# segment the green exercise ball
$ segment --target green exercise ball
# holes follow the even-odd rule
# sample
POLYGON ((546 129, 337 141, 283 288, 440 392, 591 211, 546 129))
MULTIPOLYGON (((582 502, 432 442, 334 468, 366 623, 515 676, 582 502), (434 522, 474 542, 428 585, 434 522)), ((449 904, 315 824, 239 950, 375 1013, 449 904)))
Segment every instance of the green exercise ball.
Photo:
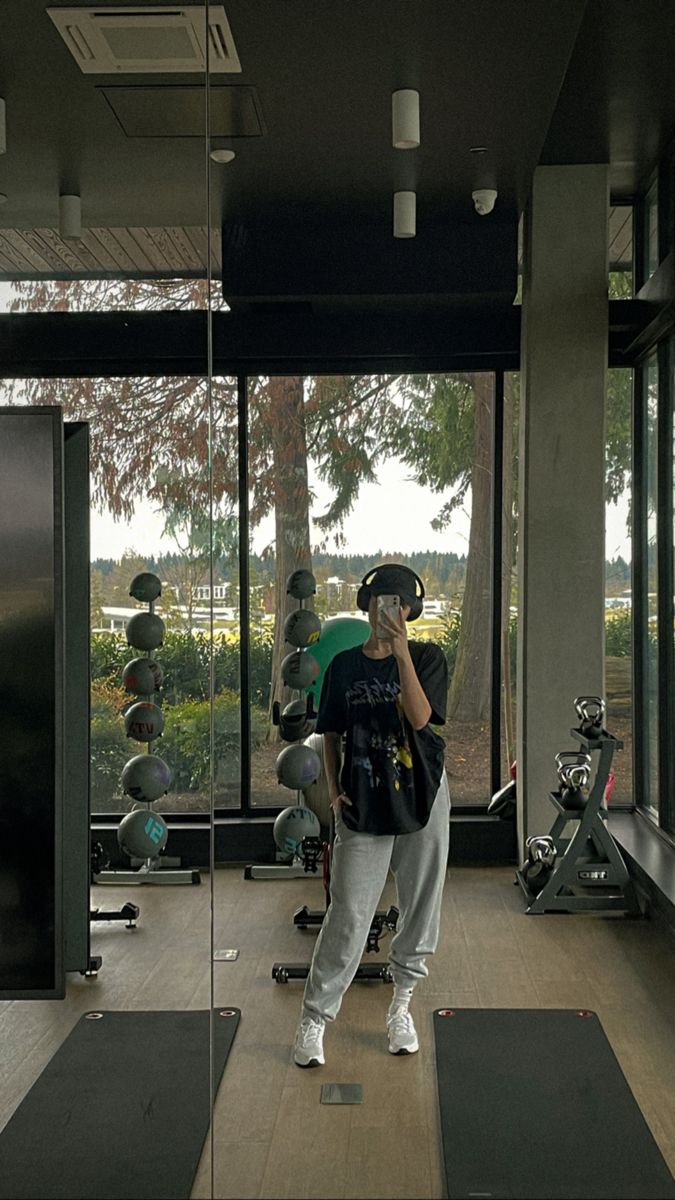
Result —
POLYGON ((370 632, 370 623, 365 619, 346 617, 335 617, 323 622, 320 640, 312 646, 311 653, 319 664, 320 670, 314 682, 307 686, 307 694, 314 698, 315 707, 318 707, 325 670, 336 654, 342 651, 364 643, 368 639, 370 632))
POLYGON ((299 608, 288 614, 284 624, 284 638, 287 643, 297 647, 303 647, 314 646, 320 640, 322 627, 320 618, 311 610, 299 608))
POLYGON ((120 849, 132 858, 146 859, 156 857, 165 846, 168 839, 168 828, 162 816, 146 809, 138 808, 127 814, 120 823, 117 832, 117 838, 120 849))
POLYGON ((161 667, 153 658, 139 657, 133 659, 125 665, 123 672, 123 683, 126 691, 133 694, 147 696, 154 694, 161 686, 163 679, 163 672, 161 667))
POLYGON ((122 771, 121 780, 124 791, 136 801, 148 803, 153 803, 169 790, 172 778, 171 770, 165 761, 158 756, 150 753, 137 755, 128 761, 122 771))
POLYGON ((297 852, 303 839, 308 836, 320 837, 320 822, 312 811, 303 806, 290 806, 280 812, 274 823, 273 834, 276 845, 281 852, 290 855, 297 852))
POLYGON ((161 582, 155 574, 148 572, 143 572, 136 575, 132 580, 129 591, 129 595, 140 602, 151 603, 158 599, 161 594, 161 582))
POLYGON ((145 701, 141 701, 132 705, 126 712, 124 716, 126 735, 140 742, 150 742, 161 736, 164 726, 164 716, 161 708, 153 703, 145 701))
POLYGON ((318 676, 322 670, 313 652, 298 650, 294 651, 283 659, 281 665, 281 675, 284 683, 290 688, 301 690, 309 687, 318 676))
POLYGON ((126 637, 129 645, 142 650, 151 651, 162 645, 164 636, 165 628, 163 620, 156 614, 148 612, 137 612, 126 623, 126 637))

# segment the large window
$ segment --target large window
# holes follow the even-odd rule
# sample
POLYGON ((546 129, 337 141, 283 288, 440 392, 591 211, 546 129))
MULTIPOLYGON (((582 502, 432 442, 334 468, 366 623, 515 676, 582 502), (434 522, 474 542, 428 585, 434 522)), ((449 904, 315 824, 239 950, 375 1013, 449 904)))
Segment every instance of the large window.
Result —
POLYGON ((659 809, 659 733, 660 701, 659 695, 658 564, 657 554, 659 533, 657 516, 658 508, 658 361, 655 353, 649 360, 645 373, 644 417, 645 421, 645 479, 647 518, 646 531, 646 629, 643 644, 645 648, 644 681, 646 745, 644 757, 645 775, 642 794, 644 806, 657 817, 659 809))
POLYGON ((616 368, 608 371, 606 417, 606 459, 605 468, 606 490, 605 555, 605 690, 608 730, 624 741, 624 751, 616 756, 613 765, 615 778, 610 801, 615 805, 633 803, 633 719, 632 650, 633 618, 632 575, 632 525, 633 519, 631 457, 632 370, 616 368))
POLYGON ((504 375, 502 438, 502 502, 501 509, 502 531, 501 614, 501 731, 500 782, 507 782, 515 762, 516 753, 517 675, 517 630, 518 608, 517 550, 518 447, 519 443, 520 374, 511 372, 504 375))
POLYGON ((290 647, 284 644, 283 621, 294 602, 285 595, 287 577, 296 566, 310 566, 317 580, 317 593, 311 602, 324 623, 322 636, 340 647, 366 638, 367 626, 355 600, 359 582, 370 567, 382 561, 404 561, 421 576, 427 590, 423 617, 410 628, 410 637, 437 641, 447 657, 450 679, 446 762, 454 804, 485 805, 490 798, 491 610, 492 433, 493 375, 468 375, 260 377, 248 381, 249 431, 252 732, 252 798, 254 805, 288 805, 292 796, 276 782, 275 762, 281 746, 270 718, 273 701, 287 702, 295 695, 281 685, 280 664, 290 647))
POLYGON ((643 203, 644 272, 644 283, 654 274, 659 264, 658 228, 659 224, 658 201, 658 180, 655 178, 646 192, 643 203))

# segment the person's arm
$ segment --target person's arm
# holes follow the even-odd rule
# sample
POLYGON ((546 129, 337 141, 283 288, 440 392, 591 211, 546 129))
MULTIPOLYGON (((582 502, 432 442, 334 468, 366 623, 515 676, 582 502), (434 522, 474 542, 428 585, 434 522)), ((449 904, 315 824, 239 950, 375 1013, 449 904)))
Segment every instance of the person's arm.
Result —
POLYGON ((337 813, 343 803, 351 807, 351 800, 341 791, 340 780, 341 757, 340 744, 340 735, 333 732, 327 732, 323 734, 324 740, 324 766, 328 787, 330 805, 337 813))
POLYGON ((405 714, 413 729, 420 730, 428 724, 432 714, 432 709, 418 677, 411 657, 408 645, 406 640, 406 652, 398 659, 398 663, 402 703, 405 714))
POLYGON ((389 640, 398 665, 400 685, 400 694, 404 713, 413 729, 420 730, 428 724, 433 710, 415 670, 408 642, 404 612, 399 610, 398 621, 394 621, 387 613, 383 614, 383 624, 389 629, 391 636, 389 640))

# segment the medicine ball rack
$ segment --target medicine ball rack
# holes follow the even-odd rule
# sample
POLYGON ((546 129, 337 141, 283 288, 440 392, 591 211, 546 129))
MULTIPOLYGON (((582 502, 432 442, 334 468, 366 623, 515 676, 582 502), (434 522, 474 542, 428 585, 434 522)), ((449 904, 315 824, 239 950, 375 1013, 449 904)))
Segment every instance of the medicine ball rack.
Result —
POLYGON ((578 728, 573 728, 570 733, 588 755, 598 752, 599 758, 593 785, 584 808, 566 808, 562 791, 552 791, 547 796, 558 812, 549 836, 555 845, 556 856, 550 875, 536 895, 529 888, 522 868, 516 871, 516 882, 521 886, 527 901, 526 914, 539 914, 552 911, 579 912, 618 910, 635 917, 643 915, 636 891, 620 852, 607 827, 607 811, 603 804, 614 752, 623 749, 624 742, 601 728, 597 736, 589 736, 578 728), (579 822, 572 836, 563 836, 563 831, 569 821, 579 822))

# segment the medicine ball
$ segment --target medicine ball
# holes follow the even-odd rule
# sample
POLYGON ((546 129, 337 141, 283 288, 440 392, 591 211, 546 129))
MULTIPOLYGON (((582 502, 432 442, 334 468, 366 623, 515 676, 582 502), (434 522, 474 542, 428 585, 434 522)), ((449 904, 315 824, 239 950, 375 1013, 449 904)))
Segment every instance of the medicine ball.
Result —
POLYGON ((321 620, 313 611, 305 609, 297 609, 288 615, 284 624, 284 637, 286 642, 298 647, 307 647, 318 641, 321 633, 321 620))
POLYGON ((139 808, 127 814, 120 823, 117 832, 117 838, 120 849, 130 857, 142 859, 153 858, 165 847, 168 839, 168 827, 161 815, 139 808))
POLYGON ((161 667, 153 658, 139 657, 133 659, 125 665, 123 672, 123 683, 126 691, 138 695, 148 696, 154 694, 161 686, 163 679, 163 672, 161 667))
POLYGON ((141 701, 132 705, 125 714, 124 718, 127 737, 131 737, 140 742, 150 742, 162 735, 164 724, 164 717, 161 708, 151 702, 141 701))
POLYGON ((162 645, 165 631, 164 623, 158 615, 148 612, 139 612, 130 618, 126 624, 126 637, 129 645, 142 650, 151 651, 162 645))
POLYGON ((141 602, 150 603, 156 600, 161 594, 161 582, 156 575, 148 572, 143 572, 136 575, 132 580, 129 591, 129 595, 141 602))
POLYGON ((296 791, 307 787, 317 779, 321 770, 321 762, 315 751, 302 744, 293 744, 282 750, 277 759, 276 764, 277 777, 280 784, 296 791))
POLYGON ((281 675, 284 683, 289 687, 300 690, 308 688, 318 676, 321 670, 320 663, 307 651, 296 650, 283 659, 281 665, 281 675))
POLYGON ((170 768, 164 760, 153 754, 148 753, 135 756, 127 762, 122 771, 121 780, 124 791, 136 801, 151 803, 158 799, 169 790, 172 778, 172 773, 170 768))
POLYGON ((316 722, 316 716, 312 719, 308 719, 307 712, 307 703, 303 700, 294 700, 285 706, 280 715, 279 722, 280 735, 284 741, 295 742, 307 737, 313 730, 316 722))
POLYGON ((281 852, 290 855, 297 852, 303 839, 308 836, 320 837, 320 824, 314 813, 304 806, 290 806, 282 811, 277 817, 274 823, 273 834, 276 845, 281 852))
POLYGON ((304 569, 298 569, 292 573, 288 578, 286 588, 286 592, 295 599, 301 600, 307 598, 316 592, 316 581, 311 571, 304 569))
POLYGON ((325 773, 324 756, 324 739, 322 734, 312 733, 305 739, 304 744, 317 753, 321 763, 321 772, 314 782, 303 789, 303 799, 305 804, 317 817, 321 825, 325 828, 330 828, 331 810, 327 778, 325 773))

